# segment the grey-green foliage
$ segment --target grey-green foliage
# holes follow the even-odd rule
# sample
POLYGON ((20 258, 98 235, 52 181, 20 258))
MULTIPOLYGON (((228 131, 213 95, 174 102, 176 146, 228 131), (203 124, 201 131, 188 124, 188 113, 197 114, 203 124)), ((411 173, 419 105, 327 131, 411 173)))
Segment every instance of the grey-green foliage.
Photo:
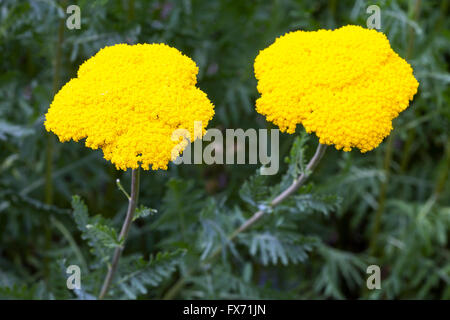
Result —
POLYGON ((325 296, 328 296, 337 299, 341 299, 345 298, 343 291, 343 288, 347 287, 352 290, 360 288, 364 282, 362 274, 365 272, 367 265, 361 258, 351 253, 345 252, 333 248, 321 246, 320 250, 320 254, 324 260, 323 266, 315 284, 314 285, 316 291, 321 293, 325 296))
MULTIPOLYGON (((118 274, 113 284, 112 297, 121 298, 123 294, 123 297, 135 299, 138 294, 143 294, 147 293, 146 287, 155 287, 172 274, 176 269, 177 265, 184 254, 184 250, 175 250, 171 252, 158 252, 155 257, 150 257, 147 262, 140 254, 135 254, 128 257, 121 261, 118 274), (113 290, 116 286, 121 290, 113 290)), ((95 269, 97 274, 100 275, 105 272, 112 256, 113 249, 124 246, 124 241, 118 237, 118 233, 115 228, 110 226, 111 222, 99 216, 89 216, 87 208, 83 201, 77 195, 72 198, 73 216, 78 228, 81 232, 81 236, 88 244, 93 254, 92 260, 89 261, 90 269, 95 269)), ((98 278, 89 277, 88 280, 94 282, 85 284, 88 288, 95 288, 95 284, 98 284, 98 278)), ((151 209, 141 205, 138 211, 150 212, 151 209)), ((90 292, 90 296, 95 295, 95 292, 90 292)))
POLYGON ((105 262, 111 257, 111 249, 119 245, 117 233, 110 227, 104 224, 105 223, 101 216, 89 217, 88 210, 86 206, 78 196, 74 196, 72 200, 73 216, 78 228, 82 233, 82 239, 86 241, 91 248, 91 252, 95 254, 97 257, 105 262))
POLYGON ((114 182, 120 178, 126 190, 130 182, 130 173, 118 171, 96 151, 85 148, 83 143, 58 143, 54 135, 49 139, 43 126, 44 116, 56 89, 75 76, 78 66, 104 46, 119 43, 165 42, 193 58, 199 67, 198 84, 215 105, 215 115, 208 127, 227 128, 275 128, 253 109, 258 96, 252 63, 259 51, 288 31, 338 27, 349 23, 365 26, 367 17, 366 8, 374 3, 380 7, 382 32, 389 38, 392 48, 410 63, 420 84, 418 92, 411 104, 394 122, 391 169, 387 174, 384 162, 387 143, 368 153, 337 151, 331 146, 314 173, 300 190, 275 208, 269 206, 271 200, 303 172, 317 142, 316 136, 304 133, 300 125, 295 135, 280 134, 280 174, 273 176, 259 176, 257 166, 191 165, 169 166, 169 171, 142 173, 140 202, 109 298, 161 298, 170 293, 175 298, 256 298, 324 299, 359 298, 448 299, 450 271, 448 242, 450 194, 448 175, 450 100, 448 85, 449 36, 448 1, 383 0, 377 1, 312 1, 290 0, 268 1, 190 0, 158 1, 80 0, 82 29, 64 31, 61 47, 61 66, 58 77, 55 67, 60 19, 67 17, 61 1, 26 1, 4 0, 0 2, 0 297, 36 299, 91 299, 97 296, 115 248, 122 243, 117 238, 128 204, 114 182), (382 184, 387 180, 386 201, 374 252, 369 250, 382 184), (82 291, 67 290, 65 268, 73 263, 82 267, 82 291), (378 264, 382 271, 381 290, 369 291, 365 288, 366 266, 378 264), (48 149, 52 150, 54 199, 51 204, 45 202, 46 160, 48 149), (264 217, 230 242, 232 232, 257 210, 264 210, 264 217))
POLYGON ((25 136, 30 135, 34 132, 30 128, 26 128, 22 126, 10 124, 5 122, 0 122, 0 140, 6 140, 9 136, 17 138, 27 137, 25 136))
POLYGON ((301 174, 306 174, 306 166, 307 160, 305 157, 305 153, 309 136, 307 134, 305 131, 302 131, 301 136, 296 137, 292 144, 291 151, 288 157, 285 158, 286 162, 290 164, 286 178, 287 181, 290 178, 295 181, 301 174))
POLYGON ((133 221, 134 221, 140 218, 144 218, 152 214, 158 213, 157 212, 157 210, 146 207, 142 205, 138 207, 137 207, 133 217, 133 221))
POLYGON ((184 254, 184 250, 179 249, 171 252, 158 252, 155 257, 150 257, 149 262, 141 258, 130 261, 127 261, 127 265, 123 264, 120 267, 124 275, 118 279, 116 284, 125 294, 127 299, 135 299, 138 295, 147 294, 147 287, 156 287, 173 273, 180 262, 184 254))
POLYGON ((377 297, 384 295, 388 298, 402 297, 404 293, 410 291, 415 292, 418 299, 425 299, 431 295, 433 290, 442 286, 443 290, 442 299, 449 299, 450 269, 448 251, 446 247, 448 243, 448 232, 450 228, 450 208, 437 206, 431 203, 409 203, 399 200, 394 200, 389 203, 388 209, 396 215, 394 219, 385 219, 386 228, 382 234, 386 255, 383 259, 389 266, 391 276, 387 278, 380 292, 375 292, 372 296, 377 297))
POLYGON ((240 242, 246 244, 249 248, 250 255, 257 258, 265 266, 269 264, 275 265, 279 263, 283 265, 287 265, 291 263, 295 264, 300 262, 304 262, 308 257, 307 253, 312 250, 314 246, 319 241, 313 237, 305 237, 298 234, 298 233, 286 231, 272 232, 265 231, 263 232, 254 232, 242 238, 240 242))

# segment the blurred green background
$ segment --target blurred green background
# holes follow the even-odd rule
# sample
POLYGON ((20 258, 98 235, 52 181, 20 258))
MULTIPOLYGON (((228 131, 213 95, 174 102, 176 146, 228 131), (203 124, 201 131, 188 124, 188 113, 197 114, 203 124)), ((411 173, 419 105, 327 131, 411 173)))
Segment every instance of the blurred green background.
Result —
POLYGON ((274 128, 253 109, 257 95, 252 63, 259 51, 288 31, 339 27, 348 24, 366 25, 368 5, 377 4, 381 10, 381 31, 387 35, 394 50, 412 65, 420 86, 413 102, 394 122, 394 131, 377 149, 365 154, 355 151, 347 153, 330 148, 313 176, 294 198, 262 219, 259 223, 232 242, 226 238, 258 205, 277 193, 286 181, 282 175, 295 165, 298 157, 310 158, 317 142, 316 136, 306 137, 299 126, 296 135, 280 134, 280 174, 268 177, 258 176, 256 165, 171 165, 167 171, 142 172, 140 202, 158 211, 136 221, 132 227, 116 281, 111 289, 110 298, 141 299, 184 298, 203 299, 245 298, 302 299, 450 299, 450 198, 449 81, 450 37, 447 1, 374 1, 216 0, 127 1, 109 0, 87 1, 28 1, 0 0, 0 299, 48 299, 93 298, 98 294, 114 244, 114 228, 120 228, 128 202, 115 184, 118 178, 128 190, 131 172, 118 171, 96 151, 85 148, 83 143, 59 143, 55 135, 47 134, 43 126, 44 115, 55 93, 75 75, 79 65, 106 45, 163 42, 180 50, 194 60, 199 68, 198 85, 215 105, 216 114, 209 128, 274 128), (81 266, 81 290, 68 290, 66 286, 66 267, 73 264, 81 266), (382 272, 380 290, 368 290, 366 268, 372 264, 380 265, 382 272), (81 8, 81 30, 68 30, 66 7, 75 3, 81 8), (222 250, 214 260, 210 258, 215 250, 222 250))

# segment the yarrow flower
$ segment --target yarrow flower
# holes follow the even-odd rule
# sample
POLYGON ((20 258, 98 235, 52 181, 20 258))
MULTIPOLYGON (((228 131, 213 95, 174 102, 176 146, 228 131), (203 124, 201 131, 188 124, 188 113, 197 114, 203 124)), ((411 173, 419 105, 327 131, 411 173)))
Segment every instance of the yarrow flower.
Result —
POLYGON ((180 141, 172 141, 172 133, 177 129, 188 129, 192 142, 194 138, 194 122, 202 124, 201 134, 205 133, 205 128, 214 115, 214 107, 203 91, 196 87, 198 68, 192 60, 176 49, 164 44, 139 44, 135 45, 119 44, 104 48, 81 65, 75 78, 70 80, 55 96, 46 115, 45 128, 57 135, 62 143, 71 139, 78 141, 85 138, 85 146, 94 149, 101 148, 105 159, 111 161, 119 169, 136 168, 140 166, 144 169, 167 169, 168 163, 181 153, 187 142, 180 146, 180 141), (178 152, 171 153, 174 147, 178 152))
POLYGON ((258 81, 258 90, 261 96, 256 102, 256 110, 280 128, 282 132, 294 133, 298 124, 302 124, 308 133, 315 132, 322 144, 334 145, 338 149, 349 151, 354 147, 359 148, 362 153, 376 148, 392 129, 392 121, 402 111, 408 107, 409 102, 417 92, 418 85, 410 65, 391 49, 388 39, 383 33, 350 25, 334 30, 319 30, 314 32, 298 31, 288 33, 280 37, 271 45, 259 53, 254 62, 255 75, 258 81))

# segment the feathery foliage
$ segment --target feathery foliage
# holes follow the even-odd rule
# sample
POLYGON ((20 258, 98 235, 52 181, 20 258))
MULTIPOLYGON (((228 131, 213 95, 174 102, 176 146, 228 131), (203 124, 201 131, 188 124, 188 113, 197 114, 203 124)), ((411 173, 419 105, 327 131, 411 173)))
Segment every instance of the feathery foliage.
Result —
POLYGON ((275 1, 177 1, 78 1, 81 11, 81 29, 70 30, 65 27, 65 1, 23 1, 3 0, 0 4, 0 299, 96 299, 115 247, 125 245, 117 238, 128 204, 115 183, 119 178, 127 191, 130 183, 130 172, 119 172, 102 158, 101 153, 72 142, 60 144, 43 129, 43 116, 55 92, 69 79, 75 77, 78 66, 104 46, 119 43, 142 43, 165 42, 191 57, 199 67, 198 84, 216 106, 216 114, 210 128, 273 128, 253 107, 258 94, 253 73, 253 61, 260 50, 288 31, 338 27, 348 24, 366 25, 368 5, 377 4, 381 10, 381 30, 389 38, 392 48, 410 63, 420 84, 419 91, 410 107, 395 120, 391 141, 384 142, 374 151, 364 154, 355 151, 344 153, 328 148, 324 158, 305 185, 278 206, 270 207, 269 202, 303 173, 317 143, 317 137, 306 134, 299 125, 295 136, 280 133, 280 171, 276 176, 261 176, 257 165, 171 165, 168 171, 142 174, 138 209, 108 298, 129 299, 191 298, 200 299, 347 299, 450 299, 449 231, 450 227, 450 144, 449 140, 450 98, 448 1, 404 1, 400 0, 316 1, 285 0, 275 1), (373 264, 381 267, 381 290, 366 289, 367 267, 373 264), (68 290, 66 267, 77 264, 81 269, 81 289, 68 290), (249 229, 231 238, 234 231, 257 210, 264 210, 264 216, 249 229))

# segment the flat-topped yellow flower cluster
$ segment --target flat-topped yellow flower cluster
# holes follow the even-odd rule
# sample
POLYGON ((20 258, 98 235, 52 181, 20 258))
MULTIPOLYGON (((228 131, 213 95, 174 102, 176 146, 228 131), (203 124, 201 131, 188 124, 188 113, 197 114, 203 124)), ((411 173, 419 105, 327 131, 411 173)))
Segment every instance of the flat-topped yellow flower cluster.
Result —
MULTIPOLYGON (((105 158, 115 164, 118 169, 138 168, 140 164, 143 169, 167 169, 168 162, 173 160, 172 149, 177 147, 180 141, 171 141, 172 133, 177 129, 185 129, 190 132, 191 142, 194 138, 194 121, 202 121, 203 132, 214 114, 214 108, 204 92, 196 87, 198 69, 196 63, 176 49, 163 44, 139 44, 135 45, 119 44, 101 50, 94 56, 83 63, 78 70, 78 77, 71 80, 56 94, 46 116, 45 127, 56 134, 62 142, 72 139, 76 141, 86 138, 85 145, 93 149, 102 148, 105 158)), ((178 155, 183 148, 178 148, 178 155)))
POLYGON ((256 103, 256 110, 284 131, 294 134, 297 124, 302 124, 308 132, 315 132, 322 144, 334 144, 337 148, 348 152, 355 146, 363 152, 375 149, 392 129, 392 120, 408 106, 409 102, 417 91, 418 83, 413 75, 411 66, 391 49, 389 42, 385 35, 377 31, 349 25, 336 30, 319 30, 314 32, 296 31, 280 37, 269 47, 261 51, 255 60, 254 68, 261 96, 256 103))

